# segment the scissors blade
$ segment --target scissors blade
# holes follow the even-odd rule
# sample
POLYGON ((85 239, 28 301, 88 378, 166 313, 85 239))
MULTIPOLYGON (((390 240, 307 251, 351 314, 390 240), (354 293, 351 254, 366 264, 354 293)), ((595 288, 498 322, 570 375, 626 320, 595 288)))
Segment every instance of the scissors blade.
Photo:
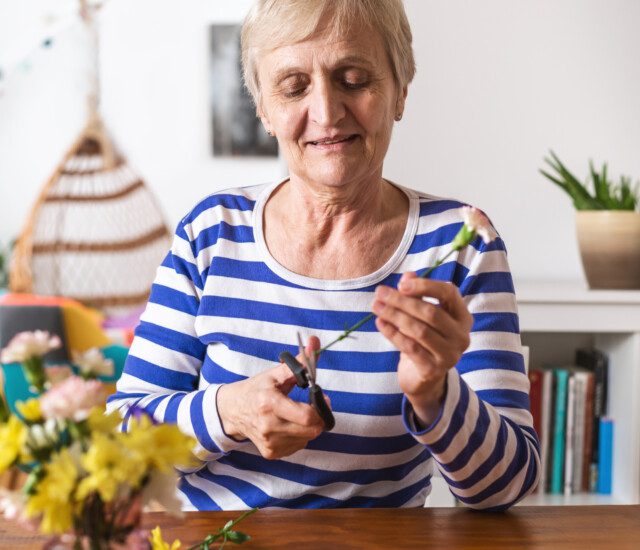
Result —
POLYGON ((311 370, 308 356, 306 354, 305 349, 302 338, 300 333, 298 331, 297 335, 299 347, 299 352, 302 358, 304 366, 305 367, 310 378, 312 374, 311 370))
POLYGON ((316 376, 317 357, 315 352, 316 351, 312 350, 311 355, 309 362, 311 377, 313 383, 315 384, 316 376))

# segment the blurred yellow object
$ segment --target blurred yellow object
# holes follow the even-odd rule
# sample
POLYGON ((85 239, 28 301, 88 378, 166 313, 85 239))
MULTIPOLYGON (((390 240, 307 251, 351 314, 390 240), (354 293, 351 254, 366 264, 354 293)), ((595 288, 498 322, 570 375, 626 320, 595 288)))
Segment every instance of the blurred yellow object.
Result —
POLYGON ((68 349, 80 352, 84 352, 91 348, 97 347, 98 348, 109 345, 111 342, 104 332, 101 327, 102 315, 96 310, 84 306, 78 302, 73 301, 73 303, 68 303, 61 306, 63 317, 68 349))

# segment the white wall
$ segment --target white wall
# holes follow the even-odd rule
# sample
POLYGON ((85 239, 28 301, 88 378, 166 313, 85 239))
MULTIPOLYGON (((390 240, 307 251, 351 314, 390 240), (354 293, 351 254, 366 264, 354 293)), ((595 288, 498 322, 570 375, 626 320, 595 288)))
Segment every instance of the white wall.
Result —
MULTIPOLYGON (((405 0, 414 35, 418 74, 411 88, 405 118, 398 124, 386 165, 385 175, 399 183, 436 194, 460 198, 486 209, 506 241, 515 280, 560 279, 584 281, 574 236, 573 209, 569 199, 536 172, 550 146, 581 176, 587 175, 587 159, 608 160, 612 174, 626 173, 640 178, 640 32, 640 1, 629 0, 405 0)), ((208 99, 207 27, 210 22, 239 22, 251 1, 191 0, 109 0, 102 13, 102 49, 103 115, 117 143, 158 196, 171 226, 201 197, 215 189, 272 180, 284 171, 279 161, 218 159, 211 157, 208 99)), ((6 82, 0 100, 0 241, 16 234, 36 193, 83 125, 87 61, 82 30, 76 27, 60 33, 52 49, 39 51, 31 57, 31 71, 15 71, 6 82)), ((0 62, 9 47, 34 26, 46 3, 42 0, 0 2, 0 62)))

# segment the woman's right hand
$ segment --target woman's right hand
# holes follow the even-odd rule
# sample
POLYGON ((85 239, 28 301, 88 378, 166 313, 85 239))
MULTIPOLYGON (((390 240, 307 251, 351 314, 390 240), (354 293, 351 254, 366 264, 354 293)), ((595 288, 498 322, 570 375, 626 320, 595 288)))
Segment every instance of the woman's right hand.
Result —
MULTIPOLYGON (((217 394, 217 407, 225 433, 236 439, 249 439, 255 444, 262 456, 268 459, 278 459, 292 454, 306 446, 307 442, 319 436, 324 428, 324 423, 313 407, 307 404, 294 401, 287 395, 296 384, 294 375, 285 364, 281 364, 248 379, 221 386, 217 394)), ((309 348, 316 348, 316 342, 311 342, 309 348)))

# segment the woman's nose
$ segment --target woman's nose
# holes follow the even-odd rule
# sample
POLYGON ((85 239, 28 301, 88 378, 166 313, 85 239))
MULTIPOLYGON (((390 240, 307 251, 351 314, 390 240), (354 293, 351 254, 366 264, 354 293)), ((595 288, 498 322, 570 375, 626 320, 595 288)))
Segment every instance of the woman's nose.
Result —
POLYGON ((312 121, 318 125, 324 127, 334 126, 338 122, 345 116, 346 109, 339 91, 333 88, 330 82, 323 81, 314 86, 309 96, 309 115, 312 121))

